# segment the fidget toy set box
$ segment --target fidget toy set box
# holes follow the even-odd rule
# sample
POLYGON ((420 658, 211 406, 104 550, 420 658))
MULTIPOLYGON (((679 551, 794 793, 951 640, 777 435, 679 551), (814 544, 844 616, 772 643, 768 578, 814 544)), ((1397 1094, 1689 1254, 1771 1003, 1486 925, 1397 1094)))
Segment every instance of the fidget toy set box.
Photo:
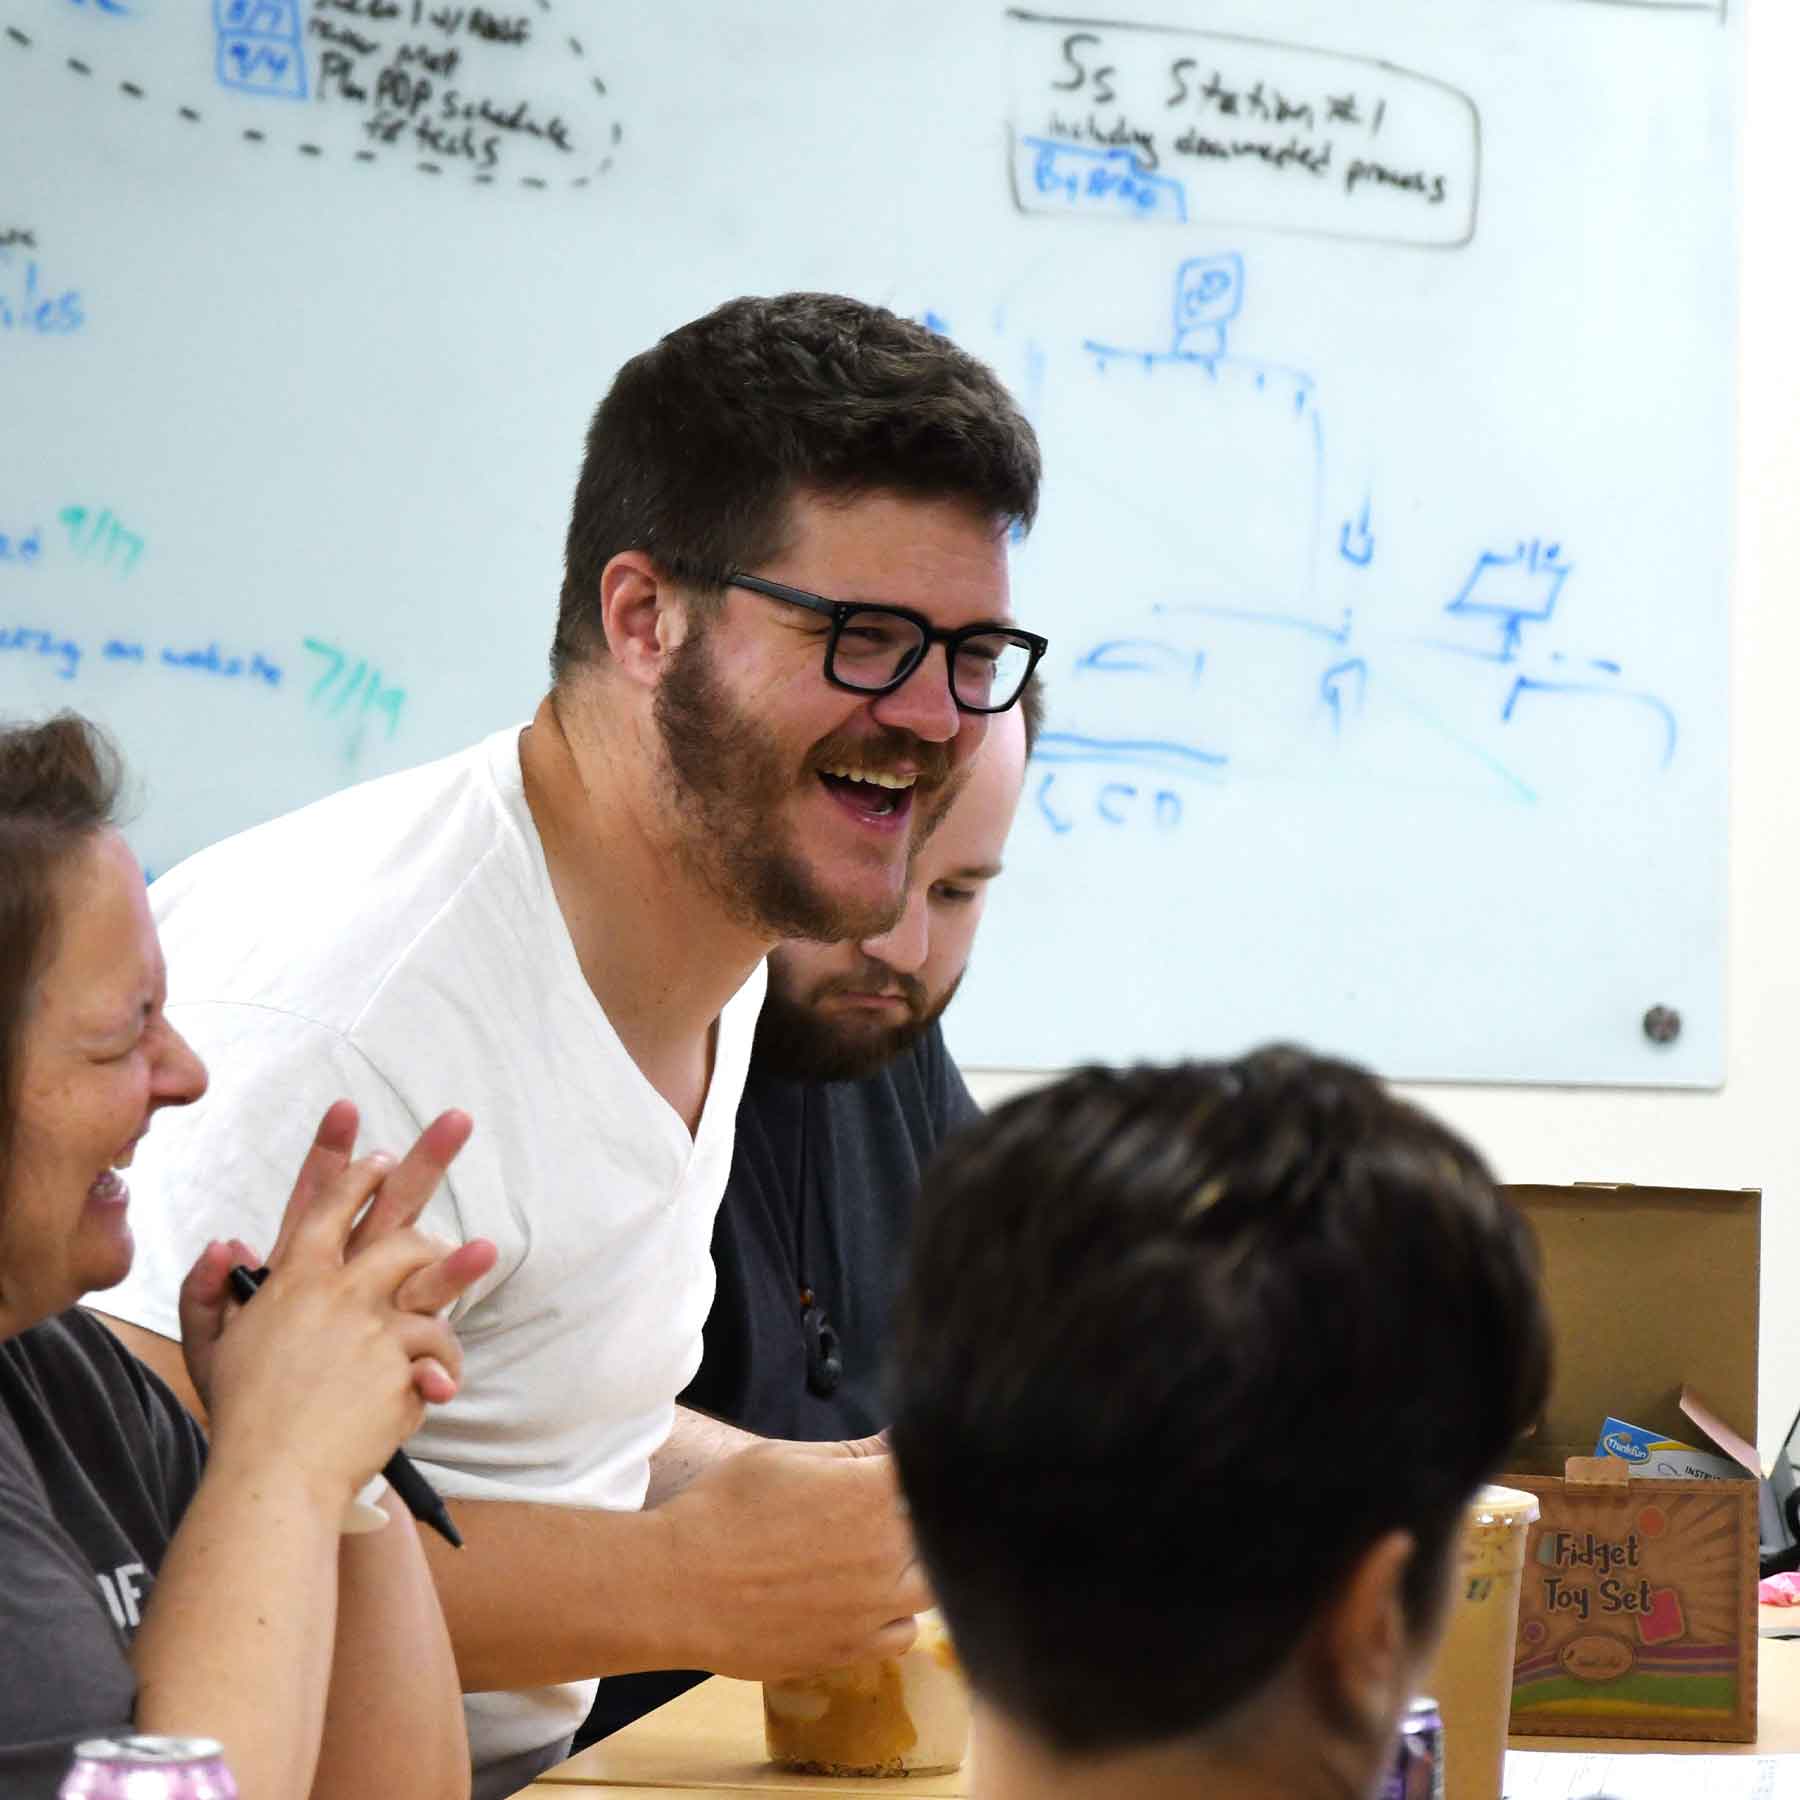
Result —
POLYGON ((1538 1495, 1542 1516, 1530 1529, 1521 1589, 1511 1719, 1514 1734, 1751 1742, 1756 1734, 1759 1481, 1751 1442, 1757 1423, 1760 1197, 1758 1193, 1582 1184, 1568 1187, 1514 1186, 1507 1190, 1537 1231, 1555 1340, 1555 1371, 1544 1419, 1499 1480, 1538 1495))

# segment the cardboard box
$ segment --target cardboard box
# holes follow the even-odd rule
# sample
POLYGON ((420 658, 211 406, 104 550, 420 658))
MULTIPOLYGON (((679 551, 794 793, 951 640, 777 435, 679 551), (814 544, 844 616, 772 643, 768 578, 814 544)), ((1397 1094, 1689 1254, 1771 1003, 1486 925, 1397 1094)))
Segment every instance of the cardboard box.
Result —
POLYGON ((1523 1734, 1752 1742, 1756 1736, 1758 1491, 1757 1480, 1628 1480, 1624 1463, 1592 1456, 1599 1424, 1610 1414, 1673 1436, 1704 1443, 1680 1405, 1688 1386, 1734 1431, 1753 1438, 1757 1417, 1760 1194, 1584 1184, 1568 1187, 1515 1186, 1508 1190, 1538 1232, 1557 1362, 1544 1421, 1500 1481, 1538 1494, 1543 1517, 1530 1529, 1520 1607, 1510 1730, 1523 1734))

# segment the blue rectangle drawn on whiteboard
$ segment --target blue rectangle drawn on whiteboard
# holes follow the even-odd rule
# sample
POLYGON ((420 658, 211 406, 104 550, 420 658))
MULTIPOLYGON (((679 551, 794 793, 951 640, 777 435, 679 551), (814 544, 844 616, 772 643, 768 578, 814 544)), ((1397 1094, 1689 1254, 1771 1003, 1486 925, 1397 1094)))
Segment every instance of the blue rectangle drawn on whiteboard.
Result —
POLYGON ((1039 205, 1060 201, 1067 210, 1184 223, 1187 217, 1185 188, 1169 177, 1153 174, 1126 148, 1098 150, 1058 143, 1045 138, 1021 137, 1014 156, 1021 195, 1030 194, 1039 205))
POLYGON ((214 0, 214 19, 217 36, 217 79, 222 87, 288 99, 306 99, 308 92, 299 14, 295 0, 214 0))

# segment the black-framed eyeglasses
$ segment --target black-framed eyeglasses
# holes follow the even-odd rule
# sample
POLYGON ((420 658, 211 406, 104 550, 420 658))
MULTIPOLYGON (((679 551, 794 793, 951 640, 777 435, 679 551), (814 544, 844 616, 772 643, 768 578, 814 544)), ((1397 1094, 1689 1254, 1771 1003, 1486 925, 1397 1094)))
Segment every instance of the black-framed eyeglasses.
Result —
POLYGON ((852 692, 879 695, 896 691, 919 667, 934 642, 945 646, 952 697, 962 711, 986 714, 1003 712, 1015 704, 1049 643, 1044 637, 1014 627, 979 623, 951 630, 938 629, 925 616, 904 607, 838 601, 740 571, 732 571, 724 583, 830 618, 831 628, 826 643, 824 670, 826 681, 852 692))

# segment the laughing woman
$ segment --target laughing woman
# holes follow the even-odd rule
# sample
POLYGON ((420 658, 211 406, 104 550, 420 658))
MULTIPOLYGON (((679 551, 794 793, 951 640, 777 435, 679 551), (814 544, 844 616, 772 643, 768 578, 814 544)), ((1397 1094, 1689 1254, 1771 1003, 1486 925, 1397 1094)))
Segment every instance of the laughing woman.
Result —
POLYGON ((467 1794, 469 1772, 458 1688, 447 1637, 410 1516, 387 1495, 382 1529, 340 1537, 351 1498, 417 1425, 424 1406, 453 1396, 461 1354, 437 1312, 492 1265, 492 1247, 477 1241, 447 1255, 410 1227, 471 1128, 465 1114, 444 1114, 400 1163, 351 1158, 357 1118, 346 1103, 328 1112, 298 1177, 261 1295, 240 1313, 228 1299, 230 1267, 261 1260, 242 1243, 208 1245, 182 1289, 183 1349, 211 1422, 211 1446, 171 1393, 76 1303, 122 1279, 133 1255, 123 1165, 160 1108, 199 1100, 207 1076, 163 1015, 164 969, 138 866, 111 821, 118 774, 110 750, 86 722, 67 714, 39 727, 0 731, 0 1793, 51 1796, 81 1738, 133 1731, 218 1738, 246 1800, 467 1794))

